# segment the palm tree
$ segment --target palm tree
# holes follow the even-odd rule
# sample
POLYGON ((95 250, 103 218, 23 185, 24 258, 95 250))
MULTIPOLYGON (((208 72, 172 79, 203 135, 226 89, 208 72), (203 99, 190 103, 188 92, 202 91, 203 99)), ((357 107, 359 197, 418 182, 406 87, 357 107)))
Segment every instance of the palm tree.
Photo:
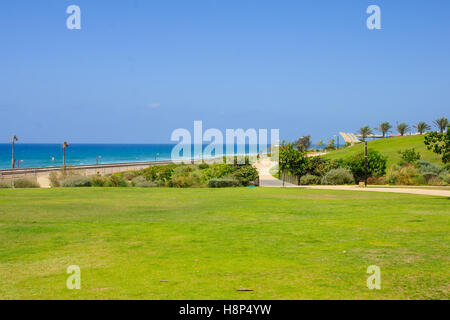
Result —
POLYGON ((372 134, 372 131, 369 126, 365 126, 361 128, 360 128, 358 132, 362 137, 363 141, 365 141, 365 140, 368 136, 372 134))
POLYGON ((404 136, 405 133, 409 131, 410 131, 410 127, 405 123, 401 123, 397 125, 397 131, 401 134, 399 135, 404 136))
POLYGON ((414 125, 414 127, 421 135, 426 131, 430 130, 431 128, 428 124, 422 121, 421 121, 416 125, 414 125))
POLYGON ((383 138, 385 137, 386 133, 388 133, 392 127, 390 123, 388 122, 385 122, 381 123, 379 127, 375 129, 377 130, 381 132, 382 132, 383 138))
POLYGON ((439 128, 441 134, 442 133, 443 133, 446 128, 447 128, 448 124, 448 119, 444 117, 433 121, 435 125, 439 128))

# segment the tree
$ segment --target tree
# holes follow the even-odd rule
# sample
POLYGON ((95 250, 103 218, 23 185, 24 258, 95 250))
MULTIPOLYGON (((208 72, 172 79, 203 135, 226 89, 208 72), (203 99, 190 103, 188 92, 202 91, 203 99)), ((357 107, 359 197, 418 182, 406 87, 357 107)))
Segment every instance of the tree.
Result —
POLYGON ((310 147, 312 143, 311 142, 311 137, 309 134, 308 136, 304 136, 299 139, 295 142, 295 145, 298 151, 302 152, 306 152, 310 147))
POLYGON ((431 150, 437 154, 442 155, 442 160, 444 164, 450 163, 450 126, 447 126, 447 133, 443 133, 431 132, 425 136, 425 144, 429 150, 431 150))
POLYGON ((410 127, 405 123, 401 123, 397 125, 397 131, 401 134, 399 135, 404 136, 404 134, 410 131, 410 127))
POLYGON ((386 135, 386 133, 388 133, 392 127, 390 123, 388 122, 385 122, 381 123, 379 127, 375 129, 381 132, 383 136, 383 139, 386 135))
POLYGON ((358 132, 362 137, 362 138, 364 142, 366 138, 372 134, 372 131, 370 127, 369 126, 365 126, 361 128, 360 128, 358 132))
POLYGON ((448 125, 448 119, 444 117, 443 117, 434 121, 433 121, 435 125, 439 128, 441 134, 442 133, 443 133, 445 129, 448 125))
POLYGON ((421 155, 420 153, 415 151, 415 148, 411 148, 413 149, 407 149, 404 151, 398 151, 398 152, 401 156, 401 160, 399 164, 403 166, 405 164, 415 164, 421 159, 421 155))
MULTIPOLYGON (((379 177, 383 176, 386 172, 387 158, 379 152, 375 150, 368 150, 367 169, 368 177, 379 177)), ((355 180, 357 183, 365 179, 365 170, 364 151, 352 157, 346 161, 347 165, 352 172, 355 180)))
POLYGON ((336 149, 335 140, 333 139, 331 139, 326 146, 325 149, 327 151, 335 150, 336 149))
POLYGON ((279 153, 279 166, 280 172, 286 172, 297 176, 301 176, 303 175, 308 162, 308 159, 305 154, 297 150, 295 150, 293 145, 294 144, 290 143, 285 145, 280 146, 279 153))
POLYGON ((414 125, 414 127, 421 135, 426 131, 430 130, 431 128, 428 124, 422 121, 421 121, 416 125, 414 125))

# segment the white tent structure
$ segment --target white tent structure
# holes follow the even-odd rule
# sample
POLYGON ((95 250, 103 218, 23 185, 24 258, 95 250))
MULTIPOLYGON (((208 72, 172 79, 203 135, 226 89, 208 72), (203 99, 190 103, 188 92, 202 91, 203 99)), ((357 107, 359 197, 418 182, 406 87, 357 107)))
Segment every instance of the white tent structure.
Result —
POLYGON ((339 134, 341 135, 346 143, 354 144, 362 142, 352 133, 348 133, 340 132, 339 134))

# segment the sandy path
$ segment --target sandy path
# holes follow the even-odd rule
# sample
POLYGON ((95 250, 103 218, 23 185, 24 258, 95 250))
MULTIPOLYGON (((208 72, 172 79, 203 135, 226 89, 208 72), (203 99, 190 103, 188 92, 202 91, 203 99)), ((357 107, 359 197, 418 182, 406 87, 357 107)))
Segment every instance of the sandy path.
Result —
MULTIPOLYGON (((450 197, 450 191, 446 190, 427 189, 411 188, 391 188, 381 187, 367 188, 356 186, 299 186, 287 183, 286 182, 285 187, 296 188, 326 190, 337 190, 356 191, 377 192, 398 193, 402 193, 422 195, 437 196, 450 197)), ((263 159, 253 166, 258 170, 260 177, 260 187, 283 187, 283 182, 275 178, 270 174, 270 169, 276 164, 269 159, 263 159)))

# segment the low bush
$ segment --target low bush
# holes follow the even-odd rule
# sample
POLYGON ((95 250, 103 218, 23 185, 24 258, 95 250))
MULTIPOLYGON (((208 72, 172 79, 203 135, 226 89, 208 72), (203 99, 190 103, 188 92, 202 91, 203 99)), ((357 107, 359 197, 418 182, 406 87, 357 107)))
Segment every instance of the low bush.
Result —
POLYGON ((122 177, 115 175, 111 175, 107 180, 105 186, 110 187, 127 187, 128 185, 126 181, 122 177))
POLYGON ((443 183, 447 184, 445 185, 450 185, 450 172, 442 172, 439 176, 439 177, 443 183))
POLYGON ((138 182, 133 185, 136 187, 145 188, 158 187, 158 186, 155 182, 151 181, 140 181, 142 182, 138 182))
POLYGON ((201 183, 200 178, 197 174, 192 174, 190 175, 180 175, 173 177, 172 178, 168 183, 169 188, 170 187, 179 188, 187 188, 196 186, 200 186, 201 183))
POLYGON ((108 180, 104 177, 100 175, 96 175, 91 177, 91 186, 94 187, 104 187, 106 185, 107 181, 108 180))
POLYGON ((61 181, 61 186, 64 187, 90 187, 91 185, 91 179, 86 177, 78 176, 74 176, 65 179, 61 181))
POLYGON ((238 166, 237 170, 233 172, 233 177, 243 186, 247 186, 252 182, 256 181, 258 178, 258 174, 257 170, 253 167, 249 165, 241 165, 243 166, 238 166))
POLYGON ((427 173, 434 173, 437 175, 444 171, 444 168, 435 164, 433 164, 427 161, 418 161, 417 164, 417 166, 419 170, 422 174, 427 173))
POLYGON ((14 181, 14 187, 17 188, 38 188, 40 187, 38 183, 32 180, 26 179, 17 179, 15 180, 14 181))
POLYGON ((52 171, 49 175, 50 186, 55 188, 57 187, 61 187, 60 178, 58 172, 52 171))
POLYGON ((174 168, 177 166, 174 164, 168 164, 170 165, 165 165, 151 166, 143 171, 143 176, 149 181, 161 182, 164 183, 170 180, 174 171, 174 168))
POLYGON ((370 177, 367 179, 367 183, 370 185, 385 185, 386 183, 386 178, 384 177, 370 177))
POLYGON ((234 165, 222 164, 212 164, 206 169, 202 170, 202 173, 203 181, 206 182, 212 179, 216 179, 223 178, 233 173, 235 167, 234 165))
POLYGON ((323 177, 326 173, 332 169, 336 169, 340 167, 344 167, 344 164, 342 160, 333 160, 325 159, 322 157, 318 156, 316 157, 312 157, 308 158, 308 162, 305 169, 305 173, 308 174, 316 176, 323 177))
POLYGON ((2 182, 4 181, 0 182, 0 189, 5 188, 11 188, 12 186, 10 182, 2 182))
POLYGON ((311 175, 312 174, 308 174, 303 176, 300 178, 300 184, 303 185, 315 185, 320 184, 321 179, 319 176, 311 175))
POLYGON ((427 180, 428 185, 435 186, 444 186, 447 184, 437 176, 435 177, 433 177, 427 180))
POLYGON ((128 171, 130 172, 124 172, 122 176, 124 180, 128 181, 132 181, 136 176, 137 178, 137 172, 133 171, 128 171))
POLYGON ((240 185, 240 183, 239 181, 235 179, 231 179, 227 178, 226 179, 220 178, 216 179, 211 179, 208 183, 208 187, 213 188, 219 188, 232 187, 236 187, 240 185))
POLYGON ((398 165, 393 165, 388 171, 386 178, 389 184, 404 185, 412 185, 427 184, 426 180, 417 168, 413 165, 406 165, 402 167, 398 165))
POLYGON ((351 171, 345 168, 340 168, 336 169, 333 169, 328 172, 323 178, 322 180, 322 184, 327 185, 336 185, 353 184, 356 182, 355 181, 351 172, 351 171))

